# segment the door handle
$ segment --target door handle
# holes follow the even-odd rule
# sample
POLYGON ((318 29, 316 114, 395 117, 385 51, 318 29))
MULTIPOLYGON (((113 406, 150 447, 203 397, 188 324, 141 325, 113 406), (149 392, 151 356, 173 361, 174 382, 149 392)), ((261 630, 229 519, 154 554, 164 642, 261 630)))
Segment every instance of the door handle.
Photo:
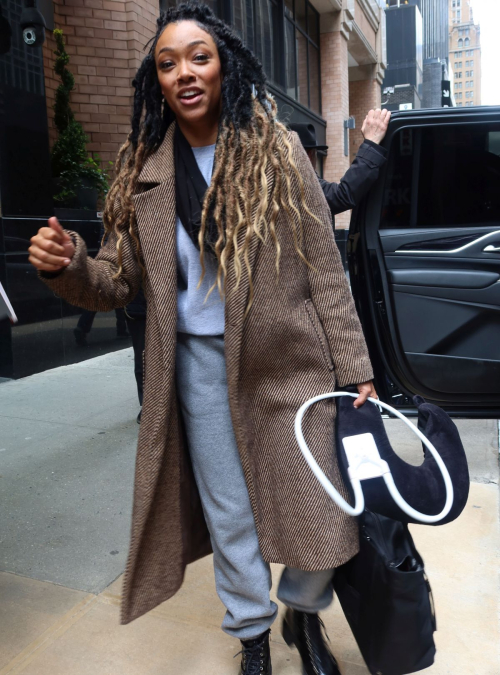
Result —
POLYGON ((490 244, 483 249, 483 252, 500 252, 500 246, 496 246, 492 244, 490 244))

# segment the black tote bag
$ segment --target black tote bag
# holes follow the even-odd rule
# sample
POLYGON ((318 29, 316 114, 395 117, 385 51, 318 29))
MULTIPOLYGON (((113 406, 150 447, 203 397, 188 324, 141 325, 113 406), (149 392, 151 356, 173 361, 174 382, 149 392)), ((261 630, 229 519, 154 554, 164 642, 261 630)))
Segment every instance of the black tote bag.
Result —
POLYGON ((423 561, 415 546, 406 524, 366 511, 360 518, 360 553, 335 571, 334 588, 369 671, 373 675, 404 675, 422 670, 432 665, 436 651, 433 636, 436 626, 432 593, 425 573, 423 561))

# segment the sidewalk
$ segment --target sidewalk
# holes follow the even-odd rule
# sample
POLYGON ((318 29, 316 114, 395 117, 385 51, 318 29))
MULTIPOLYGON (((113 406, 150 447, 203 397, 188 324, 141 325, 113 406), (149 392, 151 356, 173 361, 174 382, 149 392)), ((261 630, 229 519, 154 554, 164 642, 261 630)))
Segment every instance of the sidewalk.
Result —
MULTIPOLYGON (((206 558, 189 567, 183 588, 174 598, 125 628, 117 623, 122 572, 128 544, 138 409, 131 350, 125 350, 0 386, 0 675, 237 675, 239 658, 232 658, 240 645, 219 631, 224 610, 215 593, 211 558, 206 558)), ((412 531, 425 562, 436 600, 438 624, 436 665, 424 672, 434 675, 497 675, 500 671, 498 609, 499 532, 498 503, 498 423, 487 420, 457 422, 469 457, 473 481, 469 503, 460 520, 442 528, 415 526, 412 531)), ((367 671, 337 602, 323 617, 344 675, 366 675, 367 671)), ((273 672, 277 675, 299 675, 301 668, 297 653, 286 648, 276 623, 272 634, 273 672)), ((419 448, 396 420, 386 423, 404 458, 418 464, 419 448)), ((281 568, 273 566, 275 581, 281 568)))

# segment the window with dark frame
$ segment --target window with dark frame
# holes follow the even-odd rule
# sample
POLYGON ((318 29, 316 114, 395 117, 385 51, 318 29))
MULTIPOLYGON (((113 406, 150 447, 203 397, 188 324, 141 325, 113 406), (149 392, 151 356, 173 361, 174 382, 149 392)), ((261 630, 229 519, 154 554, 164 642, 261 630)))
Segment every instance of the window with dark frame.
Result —
POLYGON ((248 48, 252 50, 261 62, 270 81, 279 84, 279 68, 278 41, 276 37, 277 27, 279 23, 279 12, 277 0, 231 0, 232 25, 240 35, 248 48))
POLYGON ((284 42, 285 50, 285 89, 288 95, 318 114, 321 113, 320 68, 319 33, 319 14, 307 0, 284 0, 285 26, 285 38, 284 42))
POLYGON ((231 0, 232 18, 233 27, 239 32, 246 44, 259 58, 270 81, 294 99, 317 114, 321 112, 319 36, 319 14, 307 0, 231 0))
MULTIPOLYGON (((500 194, 498 190, 498 173, 500 169, 500 123, 438 125, 434 127, 405 128, 395 134, 391 142, 380 224, 380 229, 390 229, 454 227, 478 227, 498 222, 500 218, 500 194)), ((465 100, 465 105, 458 103, 458 107, 473 107, 474 101, 465 100)))

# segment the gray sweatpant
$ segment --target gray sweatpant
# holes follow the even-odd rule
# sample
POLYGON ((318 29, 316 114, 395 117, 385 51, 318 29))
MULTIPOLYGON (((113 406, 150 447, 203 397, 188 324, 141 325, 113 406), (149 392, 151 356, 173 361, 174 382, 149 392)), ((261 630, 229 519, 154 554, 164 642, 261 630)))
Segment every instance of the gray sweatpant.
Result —
MULTIPOLYGON (((193 469, 213 547, 216 591, 227 610, 222 626, 225 632, 240 639, 253 639, 268 629, 276 618, 278 606, 270 600, 271 579, 270 566, 263 560, 260 550, 253 515, 231 421, 227 389, 223 336, 197 336, 179 333, 177 337, 176 368, 178 398, 186 432, 193 469)), ((277 597, 288 606, 301 611, 316 612, 328 606, 333 599, 332 570, 308 572, 287 568, 282 575, 277 597)))

